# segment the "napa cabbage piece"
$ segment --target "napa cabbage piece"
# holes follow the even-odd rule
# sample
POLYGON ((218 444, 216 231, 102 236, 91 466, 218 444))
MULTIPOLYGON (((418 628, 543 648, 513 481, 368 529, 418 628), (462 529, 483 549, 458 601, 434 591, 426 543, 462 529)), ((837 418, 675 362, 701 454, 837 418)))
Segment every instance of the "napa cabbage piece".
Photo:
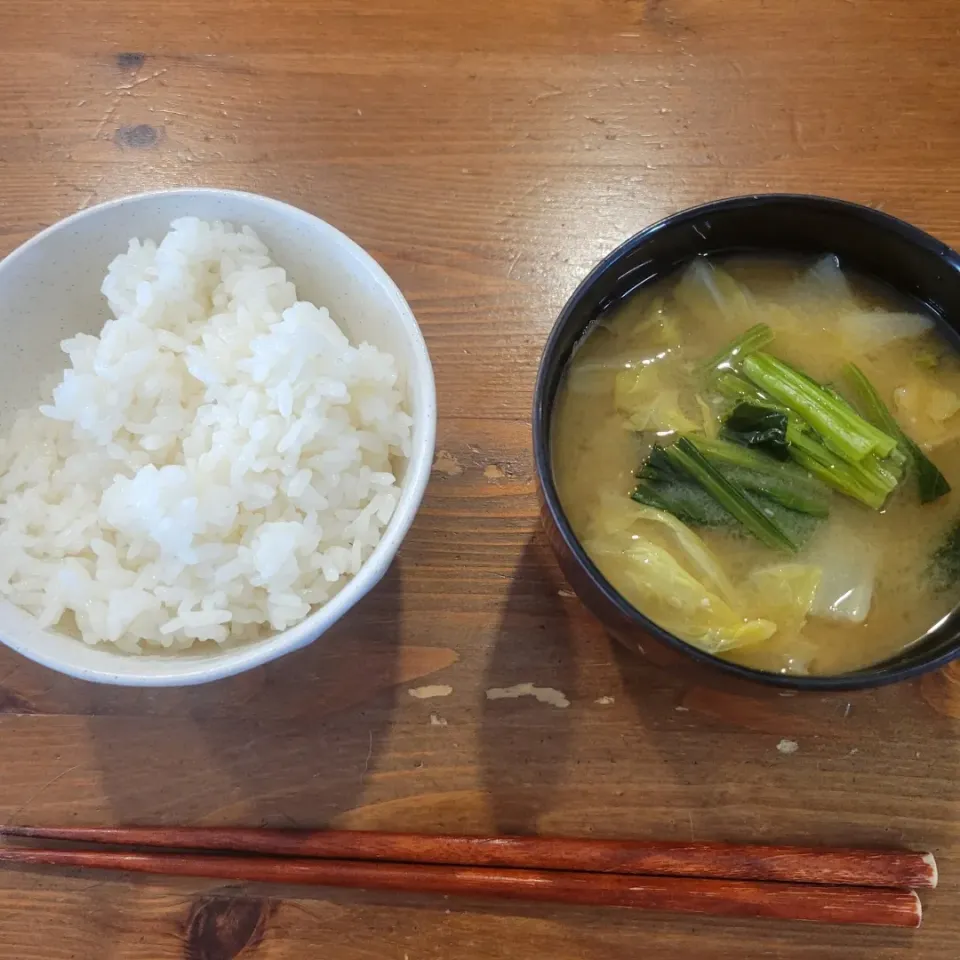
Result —
POLYGON ((758 318, 756 305, 749 293, 728 273, 702 258, 693 261, 683 274, 673 293, 675 302, 698 323, 711 327, 715 326, 718 312, 732 329, 743 329, 755 324, 758 318))
POLYGON ((909 379, 895 390, 893 399, 897 417, 907 434, 925 450, 931 450, 960 437, 960 394, 944 385, 935 377, 914 368, 909 379))
POLYGON ((722 599, 711 592, 679 564, 666 549, 653 542, 638 537, 619 545, 594 541, 586 546, 589 552, 612 585, 632 604, 665 629, 695 646, 713 654, 765 641, 776 632, 776 624, 763 620, 749 620, 739 615, 722 599))
POLYGON ((616 407, 630 428, 639 432, 652 431, 661 433, 672 432, 689 432, 697 429, 698 425, 687 416, 680 407, 680 389, 662 365, 653 363, 619 372, 616 377, 614 396, 616 407))
MULTIPOLYGON (((657 365, 671 368, 673 381, 677 381, 681 336, 679 317, 665 308, 663 298, 657 298, 652 305, 632 309, 630 302, 620 309, 618 324, 612 327, 601 321, 585 345, 585 356, 580 356, 567 372, 567 389, 573 393, 596 396, 610 393, 615 389, 618 375, 624 373, 624 382, 628 387, 641 371, 657 365)), ((662 376, 658 372, 653 378, 639 377, 639 381, 655 383, 662 376)))
POLYGON ((877 557, 873 545, 860 537, 842 521, 837 520, 825 529, 821 537, 811 545, 808 555, 809 562, 817 564, 822 570, 821 580, 810 610, 812 616, 845 623, 864 623, 871 608, 876 577, 877 557))
POLYGON ((794 294, 803 299, 826 301, 844 306, 856 304, 855 296, 835 254, 827 254, 819 259, 800 279, 794 286, 794 294))
MULTIPOLYGON (((831 254, 820 258, 813 266, 804 272, 790 288, 786 296, 781 301, 793 311, 797 317, 830 328, 844 317, 862 315, 871 312, 854 291, 842 270, 838 258, 831 254)), ((853 333, 859 333, 861 328, 853 324, 853 333)), ((841 332, 837 340, 844 340, 841 332)))
POLYGON ((630 333, 630 338, 642 334, 643 342, 660 348, 660 360, 664 350, 669 351, 679 349, 682 337, 680 321, 676 313, 667 308, 663 297, 658 297, 650 306, 645 316, 642 327, 633 329, 630 333))
MULTIPOLYGON (((764 566, 753 570, 746 579, 744 588, 752 615, 765 618, 777 623, 777 633, 763 645, 764 656, 770 658, 767 662, 771 664, 778 660, 786 666, 787 672, 800 675, 809 674, 811 665, 818 655, 818 646, 803 635, 802 631, 811 613, 814 598, 822 578, 821 569, 814 564, 794 562, 764 566)), ((735 650, 731 657, 736 661, 737 655, 735 650)))
POLYGON ((588 360, 577 364, 568 371, 566 383, 568 392, 584 396, 594 396, 611 395, 616 385, 616 378, 620 373, 642 368, 648 360, 645 356, 635 353, 626 352, 612 356, 588 360))
POLYGON ((716 440, 719 436, 722 424, 722 420, 719 413, 699 394, 696 394, 695 399, 703 421, 703 431, 708 440, 716 440))
POLYGON ((930 331, 934 324, 931 318, 922 314, 876 310, 845 313, 839 317, 839 329, 848 344, 855 349, 869 351, 878 349, 896 340, 916 338, 930 331))
POLYGON ((666 352, 678 350, 682 342, 681 320, 676 311, 667 305, 663 296, 657 296, 652 302, 642 296, 628 299, 616 305, 613 314, 615 321, 609 324, 602 318, 597 325, 615 336, 616 349, 631 352, 641 349, 648 359, 662 359, 666 352))
POLYGON ((612 494, 606 494, 601 498, 600 519, 595 528, 602 534, 623 534, 634 535, 641 531, 644 525, 659 524, 662 532, 666 532, 685 557, 695 574, 728 600, 734 600, 736 592, 716 557, 696 533, 672 514, 643 504, 632 503, 612 494))
POLYGON ((782 563, 754 569, 747 578, 748 585, 752 592, 750 607, 753 614, 777 622, 779 634, 796 634, 800 632, 811 612, 822 578, 822 569, 818 565, 806 563, 782 563))
POLYGON ((824 256, 788 287, 779 289, 774 300, 767 296, 757 296, 758 316, 776 332, 781 348, 786 341, 789 351, 797 350, 804 355, 805 372, 819 381, 829 379, 832 374, 833 359, 839 352, 842 356, 846 341, 838 329, 838 319, 843 314, 860 311, 865 308, 857 299, 834 256, 824 256))
POLYGON ((729 581, 717 559, 702 540, 679 520, 666 512, 632 502, 616 505, 604 499, 596 522, 584 542, 586 550, 608 580, 629 602, 665 629, 695 646, 714 654, 762 642, 776 634, 777 624, 764 618, 745 616, 742 610, 742 597, 729 581), (667 548, 666 541, 676 549, 677 557, 667 548))
POLYGON ((934 325, 932 318, 923 314, 909 312, 867 308, 859 300, 842 271, 837 256, 829 255, 822 258, 798 280, 791 292, 794 302, 808 309, 823 309, 836 318, 839 334, 847 349, 863 351, 877 350, 896 340, 916 338, 930 331, 934 325))

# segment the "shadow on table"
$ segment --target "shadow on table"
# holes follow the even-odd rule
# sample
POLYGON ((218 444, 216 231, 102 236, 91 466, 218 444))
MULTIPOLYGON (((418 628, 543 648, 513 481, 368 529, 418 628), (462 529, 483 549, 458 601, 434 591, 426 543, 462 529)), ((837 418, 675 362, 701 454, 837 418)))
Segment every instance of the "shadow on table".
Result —
POLYGON ((171 690, 106 691, 89 723, 110 818, 114 823, 229 824, 318 827, 361 802, 367 770, 373 768, 390 722, 398 673, 402 573, 397 561, 377 588, 336 626, 306 648, 243 675, 204 686, 171 690))
POLYGON ((696 819, 698 840, 874 847, 904 846, 937 851, 953 844, 953 831, 936 811, 952 804, 959 756, 954 723, 931 710, 929 688, 939 680, 932 678, 865 691, 824 693, 796 693, 747 684, 733 686, 674 676, 614 642, 612 647, 626 695, 664 782, 680 785, 684 800, 672 806, 670 822, 660 827, 689 840, 696 819), (917 804, 917 783, 922 781, 925 804, 917 804))
POLYGON ((569 630, 557 592, 564 584, 545 540, 538 530, 527 543, 514 570, 506 603, 502 611, 493 652, 485 674, 480 729, 480 768, 483 789, 489 797, 494 825, 500 833, 536 833, 538 820, 551 809, 568 759, 572 726, 571 712, 529 697, 491 699, 486 695, 493 689, 504 690, 524 683, 571 695, 576 671, 569 630))
MULTIPOLYGON (((404 675, 399 650, 402 571, 396 562, 382 582, 334 628, 305 649, 248 673, 201 687, 160 690, 106 689, 74 684, 67 692, 89 716, 87 724, 101 787, 92 822, 81 806, 73 815, 78 821, 119 824, 236 825, 283 827, 322 827, 342 813, 362 804, 367 772, 373 770, 390 723, 398 677, 404 675)), ((187 883, 181 925, 186 957, 230 957, 259 941, 277 903, 272 894, 250 895, 234 883, 187 883)), ((125 878, 122 885, 107 884, 90 895, 102 901, 103 916, 137 915, 136 902, 153 888, 157 878, 125 878)), ((113 960, 106 949, 102 960, 113 960)))

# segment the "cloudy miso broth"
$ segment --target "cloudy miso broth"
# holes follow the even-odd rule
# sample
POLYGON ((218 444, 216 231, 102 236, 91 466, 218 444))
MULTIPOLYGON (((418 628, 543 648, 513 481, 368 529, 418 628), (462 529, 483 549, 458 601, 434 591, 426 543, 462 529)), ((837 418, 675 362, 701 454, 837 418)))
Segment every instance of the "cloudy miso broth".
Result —
POLYGON ((574 532, 600 570, 630 603, 674 634, 724 658, 767 671, 825 675, 847 672, 883 660, 912 643, 943 618, 957 603, 960 541, 948 541, 958 513, 955 490, 960 480, 960 363, 929 317, 882 286, 843 271, 832 257, 806 261, 746 257, 696 262, 674 276, 646 286, 601 316, 575 352, 558 393, 551 433, 553 471, 560 499, 574 532))

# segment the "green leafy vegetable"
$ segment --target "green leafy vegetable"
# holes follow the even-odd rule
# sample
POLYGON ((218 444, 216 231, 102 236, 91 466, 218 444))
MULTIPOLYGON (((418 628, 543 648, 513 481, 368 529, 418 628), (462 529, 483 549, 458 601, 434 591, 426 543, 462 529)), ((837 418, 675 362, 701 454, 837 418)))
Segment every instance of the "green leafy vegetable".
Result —
POLYGON ((761 349, 773 340, 774 336, 772 329, 766 324, 760 323, 751 327, 726 346, 702 366, 702 373, 708 376, 718 371, 735 369, 744 357, 761 349))
POLYGON ((916 475, 921 503, 930 503, 949 493, 951 488, 949 483, 936 466, 924 453, 920 447, 907 437, 904 441, 907 451, 907 455, 911 462, 916 475))
POLYGON ((750 501, 741 488, 729 480, 701 454, 689 439, 681 437, 676 443, 663 451, 675 468, 684 471, 732 515, 755 537, 773 548, 795 551, 798 546, 779 525, 750 501))
POLYGON ((682 440, 741 495, 741 516, 732 511, 714 486, 682 456, 677 457, 676 445, 666 448, 656 444, 637 473, 638 483, 631 496, 634 501, 668 512, 683 521, 697 526, 726 527, 742 525, 755 536, 758 521, 768 534, 771 526, 779 531, 777 546, 783 546, 786 539, 794 549, 808 539, 819 520, 828 514, 828 495, 823 485, 804 471, 733 444, 700 436, 687 436, 682 440), (741 519, 744 509, 749 516, 746 525, 741 519))
POLYGON ((824 518, 791 509, 764 495, 744 489, 744 494, 749 502, 775 524, 798 549, 804 545, 818 529, 824 518))
MULTIPOLYGON (((631 499, 638 503, 669 513, 679 520, 697 527, 728 528, 739 528, 738 520, 697 484, 673 481, 667 484, 652 484, 642 480, 631 494, 631 499)), ((810 538, 817 527, 821 518, 814 514, 791 510, 772 499, 744 488, 744 496, 754 507, 782 529, 792 542, 798 546, 802 545, 810 538)))
POLYGON ((725 438, 743 446, 762 450, 776 459, 782 461, 789 459, 790 453, 787 437, 788 425, 788 417, 784 412, 750 403, 739 403, 724 423, 723 434, 725 438))
POLYGON ((674 480, 666 483, 653 484, 642 481, 638 483, 631 496, 634 501, 665 511, 686 522, 698 526, 716 527, 733 525, 737 522, 731 515, 697 484, 674 480))
POLYGON ((814 436, 800 429, 795 429, 792 423, 788 429, 788 439, 790 443, 790 455, 799 465, 828 485, 874 509, 880 509, 888 496, 895 487, 897 483, 881 480, 870 469, 871 463, 861 464, 849 463, 827 448, 814 436))
POLYGON ((655 444, 643 465, 637 472, 638 485, 631 495, 634 501, 668 512, 686 522, 699 526, 717 527, 734 525, 737 521, 719 503, 685 472, 676 468, 661 445, 655 444))
POLYGON ((738 403, 743 402, 778 409, 782 409, 773 398, 769 396, 745 378, 729 371, 721 371, 711 381, 710 386, 724 398, 738 403))
POLYGON ((847 461, 858 462, 872 452, 881 457, 887 457, 897 446, 896 439, 864 420, 846 404, 840 401, 809 378, 768 354, 756 353, 745 358, 742 365, 743 373, 756 385, 792 410, 819 433, 823 440, 847 461))
MULTIPOLYGON (((890 459, 881 459, 871 452, 856 460, 849 460, 836 449, 836 444, 828 444, 802 416, 743 377, 727 371, 715 376, 711 386, 724 397, 738 403, 725 425, 722 434, 726 439, 782 457, 784 450, 795 462, 824 483, 874 509, 879 509, 900 481, 902 458, 898 448, 893 449, 890 459), (787 430, 783 435, 784 416, 787 430), (766 434, 762 428, 769 428, 770 434, 766 434)), ((804 375, 796 373, 805 384, 827 397, 846 418, 862 419, 845 400, 827 387, 821 387, 804 375)))
POLYGON ((699 452, 728 478, 746 491, 761 494, 792 510, 820 517, 827 517, 829 510, 829 494, 823 485, 805 472, 789 464, 781 463, 745 447, 724 441, 697 437, 689 439, 699 452))
POLYGON ((915 474, 921 503, 930 503, 950 492, 951 487, 945 478, 917 444, 904 433, 876 390, 862 371, 852 362, 844 367, 844 373, 868 420, 885 432, 897 438, 899 451, 915 474))
MULTIPOLYGON (((799 417, 780 408, 751 404, 742 406, 759 407, 754 416, 759 420, 762 412, 786 414, 786 450, 791 459, 822 482, 838 491, 875 509, 880 509, 888 496, 900 482, 899 462, 880 461, 873 455, 869 455, 859 462, 850 463, 823 444, 817 434, 799 417)), ((734 430, 724 429, 724 437, 749 446, 752 442, 752 436, 740 428, 742 421, 734 420, 734 430)), ((779 440, 779 431, 773 435, 779 440)), ((771 417, 770 423, 778 423, 771 417)))

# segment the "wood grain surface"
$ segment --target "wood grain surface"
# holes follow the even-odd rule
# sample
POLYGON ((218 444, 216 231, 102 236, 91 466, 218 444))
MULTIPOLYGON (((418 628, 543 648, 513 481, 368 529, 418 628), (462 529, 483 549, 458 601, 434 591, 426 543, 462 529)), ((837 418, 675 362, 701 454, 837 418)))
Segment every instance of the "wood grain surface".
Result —
POLYGON ((22 823, 324 825, 370 829, 532 833, 840 845, 903 845, 935 851, 942 885, 924 896, 925 925, 916 933, 670 916, 379 893, 240 886, 189 880, 0 869, 0 957, 4 960, 228 960, 232 958, 359 960, 548 960, 814 958, 954 960, 960 935, 960 672, 856 696, 755 698, 694 688, 622 654, 570 595, 537 529, 527 416, 539 349, 558 309, 589 267, 620 240, 662 215, 698 201, 755 190, 815 191, 873 204, 960 245, 960 78, 956 56, 960 17, 952 0, 539 0, 444 4, 436 0, 57 0, 4 0, 0 5, 0 255, 62 216, 100 200, 151 187, 207 185, 247 188, 295 203, 337 224, 381 259, 412 303, 435 361, 440 407, 438 458, 424 506, 392 572, 374 594, 315 646, 252 673, 198 689, 147 691, 100 688, 71 681, 0 650, 0 820, 22 823), (485 690, 527 682, 564 691, 566 710, 533 699, 487 700, 485 690), (449 684, 450 696, 420 701, 407 691, 426 684, 449 684))

